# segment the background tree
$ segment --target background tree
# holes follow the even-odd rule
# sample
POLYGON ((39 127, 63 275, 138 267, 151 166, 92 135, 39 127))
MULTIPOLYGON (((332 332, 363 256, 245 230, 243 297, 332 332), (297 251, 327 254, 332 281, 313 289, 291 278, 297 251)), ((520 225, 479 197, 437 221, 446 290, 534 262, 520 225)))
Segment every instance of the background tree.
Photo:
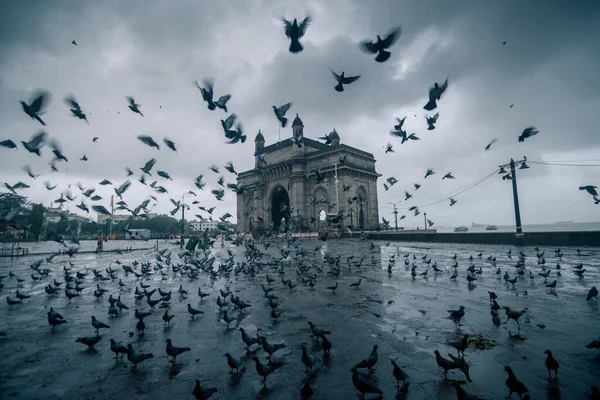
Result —
POLYGON ((31 234, 35 239, 39 239, 44 221, 44 215, 45 209, 42 204, 32 204, 29 213, 27 217, 27 221, 30 226, 29 230, 31 234))

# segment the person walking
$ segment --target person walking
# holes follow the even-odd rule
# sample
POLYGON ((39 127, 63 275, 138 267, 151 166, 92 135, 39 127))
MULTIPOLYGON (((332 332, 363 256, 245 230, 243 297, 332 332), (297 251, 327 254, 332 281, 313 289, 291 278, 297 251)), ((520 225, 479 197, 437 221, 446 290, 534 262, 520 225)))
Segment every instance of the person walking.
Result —
POLYGON ((103 247, 103 239, 102 234, 100 231, 97 238, 97 251, 101 251, 103 247))

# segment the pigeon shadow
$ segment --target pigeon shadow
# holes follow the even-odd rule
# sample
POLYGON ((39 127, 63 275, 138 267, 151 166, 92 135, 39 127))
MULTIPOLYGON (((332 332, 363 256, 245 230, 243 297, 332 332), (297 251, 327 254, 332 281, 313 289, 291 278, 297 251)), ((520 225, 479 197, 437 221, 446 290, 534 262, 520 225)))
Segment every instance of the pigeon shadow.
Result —
POLYGON ((169 368, 169 378, 172 379, 176 377, 182 370, 184 365, 180 364, 173 363, 169 368))
POLYGON ((241 367, 239 372, 231 373, 230 372, 231 375, 229 381, 229 386, 232 387, 238 387, 241 382, 243 376, 246 371, 246 369, 241 367))

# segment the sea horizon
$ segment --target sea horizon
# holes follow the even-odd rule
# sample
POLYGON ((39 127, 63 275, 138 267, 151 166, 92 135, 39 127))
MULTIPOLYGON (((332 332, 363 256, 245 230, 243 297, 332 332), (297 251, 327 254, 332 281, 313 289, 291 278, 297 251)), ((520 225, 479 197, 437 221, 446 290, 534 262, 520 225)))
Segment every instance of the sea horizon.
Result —
MULTIPOLYGON (((564 231, 600 231, 600 221, 590 222, 579 222, 566 221, 562 222, 558 222, 545 224, 523 224, 522 228, 524 232, 541 232, 564 231)), ((489 231, 486 230, 487 226, 494 224, 477 224, 477 226, 465 225, 469 230, 469 232, 511 232, 515 231, 515 225, 513 224, 496 225, 497 230, 489 231)), ((430 228, 435 229, 441 233, 450 232, 454 232, 455 226, 437 226, 435 225, 430 228)), ((404 226, 404 230, 417 229, 423 229, 425 226, 404 226)), ((392 229, 394 229, 393 220, 390 225, 392 229)), ((398 224, 399 228, 403 225, 398 224)))

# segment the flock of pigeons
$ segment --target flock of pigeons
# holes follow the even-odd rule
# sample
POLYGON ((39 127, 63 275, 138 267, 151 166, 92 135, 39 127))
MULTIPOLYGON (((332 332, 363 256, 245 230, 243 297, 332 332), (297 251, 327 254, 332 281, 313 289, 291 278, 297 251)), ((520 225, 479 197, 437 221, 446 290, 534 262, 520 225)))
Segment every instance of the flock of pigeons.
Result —
MULTIPOLYGON (((400 27, 395 27, 382 38, 379 34, 375 41, 366 40, 359 43, 359 48, 366 53, 376 55, 375 61, 379 63, 387 61, 391 56, 390 48, 396 43, 402 33, 400 27)), ((40 131, 28 141, 20 141, 24 148, 30 153, 41 156, 41 149, 48 143, 52 151, 53 157, 50 162, 51 170, 57 172, 57 162, 69 162, 56 139, 48 139, 48 132, 40 131)), ((304 48, 300 42, 313 18, 308 15, 300 24, 297 19, 290 21, 283 19, 285 35, 290 39, 289 52, 300 53, 304 48)), ((215 100, 214 86, 211 80, 204 80, 202 87, 198 82, 194 82, 209 110, 220 109, 227 113, 230 94, 222 94, 215 100)), ((49 93, 42 91, 33 96, 30 102, 21 101, 23 112, 44 126, 46 125, 42 117, 49 100, 49 93)), ((244 143, 246 139, 241 123, 237 121, 237 114, 233 113, 220 121, 224 134, 229 144, 244 143)), ((165 194, 169 191, 156 180, 148 183, 157 160, 151 157, 141 169, 142 173, 138 180, 143 185, 150 187, 157 194, 165 194)), ((130 207, 121 197, 132 184, 128 178, 125 182, 114 188, 115 193, 120 199, 117 210, 125 210, 138 217, 146 217, 148 210, 147 205, 142 207, 130 207)), ((439 102, 448 87, 448 78, 442 84, 436 83, 430 88, 428 101, 423 108, 428 111, 436 110, 439 102)), ((223 175, 216 181, 222 188, 211 190, 218 202, 223 200, 227 188, 241 195, 245 188, 235 183, 225 183, 223 175)), ((403 128, 406 117, 399 119, 391 132, 392 136, 400 138, 402 144, 409 140, 420 140, 415 133, 408 134, 403 128)), ((73 95, 64 99, 72 116, 89 123, 87 115, 73 95)), ((344 86, 357 81, 361 76, 346 76, 343 70, 341 74, 331 71, 336 81, 335 91, 344 92, 344 86)), ((289 102, 281 106, 273 106, 273 113, 283 128, 287 125, 286 114, 293 104, 289 102)), ((107 207, 96 203, 90 207, 82 200, 76 207, 87 213, 91 210, 101 214, 111 214, 107 207)), ((93 187, 85 188, 79 185, 81 192, 94 203, 102 200, 93 187)), ((129 110, 142 116, 141 106, 132 96, 126 97, 129 110)), ((137 138, 146 145, 160 150, 160 145, 155 139, 147 135, 141 135, 137 138)), ((14 184, 4 183, 5 188, 14 193, 21 189, 29 188, 30 184, 20 181, 14 184)), ((519 143, 539 133, 535 127, 527 127, 518 138, 519 143)), ((596 186, 588 185, 579 187, 592 195, 596 204, 600 203, 596 186)), ((440 113, 426 117, 428 130, 434 130, 440 113)), ((76 199, 68 189, 59 197, 55 202, 60 203, 76 199)), ((11 139, 0 140, 0 147, 17 150, 17 144, 11 139)), ((161 179, 174 180, 166 170, 157 170, 156 175, 161 179)), ((172 152, 177 152, 176 144, 168 138, 162 138, 165 144, 172 152)), ((385 190, 389 190, 397 181, 394 177, 389 177, 383 185, 385 190)), ((197 189, 204 190, 203 175, 199 175, 194 182, 197 189)), ((36 180, 40 175, 33 172, 28 164, 24 169, 30 178, 36 180)), ((172 214, 184 206, 181 202, 171 199, 175 207, 172 214)), ((53 190, 57 187, 48 181, 43 182, 48 190, 53 190)), ((408 211, 414 211, 414 216, 421 214, 417 206, 412 206, 408 211)), ((268 161, 263 154, 259 154, 259 160, 266 166, 268 161)), ((450 172, 443 175, 442 179, 455 179, 454 175, 450 172)), ((126 178, 134 176, 134 171, 126 167, 126 178)), ((294 137, 296 145, 302 147, 302 137, 294 137)), ((423 178, 436 174, 432 169, 428 169, 423 178)), ((237 176, 234 166, 229 163, 227 169, 237 176)), ((388 143, 385 152, 394 152, 392 144, 388 143)), ((405 202, 414 195, 405 190, 405 202)), ((454 206, 458 200, 449 197, 450 206, 454 206)), ((113 185, 109 180, 103 180, 99 185, 113 185)), ((498 139, 494 139, 485 148, 486 152, 498 139)), ((84 153, 79 160, 84 162, 89 159, 84 153)), ((319 181, 320 171, 314 171, 315 178, 319 181)), ((414 191, 418 190, 422 184, 414 183, 414 191)), ((154 205, 158 202, 157 196, 151 195, 154 205)), ((322 138, 327 144, 331 140, 328 135, 322 138)), ((218 174, 218 167, 212 165, 211 169, 218 174)), ((11 221, 5 216, 1 216, 4 223, 11 221)), ((189 195, 197 196, 194 191, 190 189, 189 195)), ((433 221, 428 220, 429 227, 433 226, 433 221)), ((98 137, 94 137, 92 142, 97 142, 98 137)), ((384 219, 384 225, 390 224, 384 219)), ((72 45, 79 45, 73 40, 72 45)), ((407 216, 402 215, 400 221, 407 216)))
MULTIPOLYGON (((321 276, 333 277, 337 283, 324 289, 334 292, 338 289, 341 270, 346 267, 354 273, 360 270, 366 255, 356 262, 351 255, 341 264, 341 255, 325 254, 322 266, 305 263, 303 259, 308 247, 303 241, 286 234, 285 245, 279 248, 280 258, 266 253, 268 247, 274 245, 272 238, 263 237, 256 240, 234 239, 232 244, 244 247, 242 262, 232 251, 217 267, 210 249, 205 252, 181 252, 176 263, 167 249, 157 252, 155 262, 134 262, 119 269, 110 265, 103 271, 95 270, 87 271, 74 264, 68 266, 64 260, 62 269, 52 268, 54 255, 30 264, 32 281, 46 281, 45 292, 50 298, 64 293, 68 301, 77 301, 77 297, 88 294, 102 300, 108 292, 108 315, 114 319, 130 313, 128 304, 146 302, 151 309, 166 308, 161 318, 166 326, 179 314, 171 309, 172 292, 161 291, 160 282, 171 279, 229 279, 231 275, 245 274, 254 278, 268 271, 262 287, 272 320, 281 320, 283 313, 274 291, 292 290, 299 284, 314 288, 321 276), (131 298, 120 300, 133 283, 135 287, 131 298), (280 274, 281 286, 277 288, 278 281, 269 274, 280 274), (295 284, 291 278, 292 274, 297 275, 295 284)), ((271 343, 265 336, 250 335, 240 326, 241 340, 251 354, 262 348, 267 356, 264 363, 257 355, 251 357, 266 389, 268 376, 283 366, 284 362, 273 357, 274 353, 285 347, 285 343, 271 343)), ((378 362, 378 346, 374 345, 371 354, 351 368, 352 383, 362 396, 382 393, 373 379, 373 368, 378 362)), ((41 130, 28 141, 20 141, 26 152, 42 157, 41 150, 48 144, 53 155, 49 166, 56 172, 59 163, 69 161, 58 142, 41 130)), ((449 355, 450 359, 444 358, 437 349, 434 358, 446 377, 448 371, 459 369, 470 382, 469 365, 463 353, 470 347, 468 334, 461 341, 448 344, 458 351, 457 356, 449 355)), ((240 313, 253 306, 230 291, 221 290, 217 295, 216 305, 221 311, 220 318, 228 327, 237 320, 230 306, 240 313)), ((390 49, 400 36, 400 28, 395 28, 382 38, 378 35, 376 41, 363 41, 359 46, 362 51, 375 55, 375 62, 384 62, 391 57, 390 49)), ((418 265, 416 255, 404 254, 404 265, 414 279, 444 272, 426 255, 420 259, 424 265, 418 265)), ((158 202, 156 195, 136 206, 128 205, 122 197, 133 183, 129 179, 114 187, 114 191, 119 200, 117 210, 128 210, 133 216, 147 217, 151 200, 158 202)), ((210 111, 220 109, 228 114, 229 93, 216 97, 213 83, 206 79, 202 85, 195 83, 210 111)), ((300 41, 312 20, 307 16, 301 23, 284 20, 285 35, 290 39, 290 53, 299 53, 304 49, 300 41)), ((126 355, 133 368, 153 358, 153 354, 136 351, 131 343, 126 345, 112 338, 109 347, 117 357, 126 355)), ((29 103, 21 101, 24 113, 44 126, 43 114, 50 97, 46 91, 35 94, 29 103)), ((306 367, 308 376, 302 383, 300 395, 309 399, 313 394, 311 370, 320 362, 304 345, 297 357, 306 367)), ((234 113, 220 121, 228 144, 245 143, 246 137, 234 113)), ((76 206, 85 212, 93 210, 104 215, 112 213, 97 201, 103 200, 93 189, 78 185, 82 195, 94 204, 90 208, 84 199, 76 206)), ((153 157, 140 168, 139 183, 152 188, 157 194, 169 194, 158 180, 148 183, 157 162, 153 157)), ((324 351, 323 357, 331 361, 333 344, 328 338, 332 333, 307 321, 312 335, 324 351)), ((95 335, 76 337, 76 341, 93 350, 102 338, 98 331, 111 328, 94 315, 89 315, 95 335)), ((513 288, 526 274, 525 255, 521 253, 512 277, 498 268, 495 273, 513 288)), ((510 366, 505 366, 509 396, 516 392, 522 400, 529 397, 526 385, 519 380, 510 366)), ((423 108, 428 111, 434 111, 448 87, 447 78, 443 84, 435 83, 429 91, 429 100, 423 108)), ((392 360, 390 371, 398 383, 398 392, 406 394, 409 390, 408 372, 392 360)), ((235 183, 227 183, 222 175, 217 182, 223 189, 211 190, 216 200, 222 201, 227 188, 240 195, 245 189, 235 183)), ((193 348, 175 345, 167 338, 165 351, 172 363, 193 348)), ((135 308, 134 325, 138 335, 143 336, 146 326, 145 321, 155 314, 135 308)), ((73 96, 65 99, 72 116, 88 123, 87 114, 73 96)), ((409 140, 419 140, 415 133, 408 134, 403 128, 405 117, 394 126, 392 135, 401 139, 401 145, 409 140)), ((360 78, 331 71, 336 81, 335 90, 339 92, 360 78)), ((198 399, 209 399, 218 389, 203 385, 198 379, 192 393, 198 399)), ((484 274, 483 266, 476 268, 472 262, 464 276, 470 288, 484 274)), ((52 329, 68 324, 67 319, 51 307, 46 315, 52 329)), ((17 289, 14 294, 6 297, 9 307, 17 307, 31 296, 17 289)), ((284 128, 287 124, 286 114, 292 106, 290 102, 279 107, 273 106, 274 115, 284 128)), ((551 379, 551 371, 557 376, 559 363, 547 349, 545 365, 551 379)), ((237 373, 247 358, 237 358, 228 353, 225 357, 229 367, 237 373)), ((516 311, 504 305, 507 321, 514 320, 520 333, 519 319, 526 311, 516 311)), ((452 381, 459 399, 474 399, 479 398, 467 392, 460 381, 452 381)), ((458 327, 467 310, 462 306, 455 310, 448 310, 450 318, 458 327)), ((538 266, 545 283, 552 271, 545 266, 544 254, 538 251, 538 266)), ((147 146, 160 150, 160 143, 146 134, 137 138, 147 146)), ((140 106, 133 97, 127 97, 127 104, 130 111, 144 117, 140 106)), ((26 280, 10 271, 8 276, 0 275, 0 290, 4 279, 15 279, 20 289, 26 280)), ((498 296, 489 292, 491 315, 497 320, 498 296)), ((538 134, 536 127, 527 127, 518 138, 519 142, 538 134)), ((30 187, 25 182, 5 183, 5 187, 12 192, 30 187)), ((186 307, 191 320, 205 313, 190 303, 186 307)), ((452 279, 459 279, 459 266, 457 261, 446 269, 452 279)), ((555 275, 557 279, 546 285, 552 291, 556 290, 562 267, 557 263, 555 275)), ((0 223, 10 223, 19 210, 13 210, 1 217, 0 223)), ((433 130, 439 117, 438 113, 425 119, 429 130, 433 130)), ((8 139, 0 141, 0 147, 17 150, 17 143, 8 139)), ((68 190, 56 202, 75 201, 77 197, 68 190)), ((597 186, 582 186, 594 199, 598 204, 597 186)), ((166 170, 155 170, 156 176, 167 181, 173 179, 166 170)), ((163 142, 170 151, 177 152, 176 143, 164 137, 163 142)), ((200 174, 193 183, 201 191, 206 184, 200 174)), ((171 198, 174 216, 184 204, 171 198)), ((396 261, 395 255, 389 258, 388 273, 393 274, 396 261)), ((586 297, 588 301, 594 300, 599 292, 593 286, 586 297)), ((585 270, 581 263, 573 268, 575 274, 582 278, 585 270)), ((203 292, 199 287, 197 294, 201 300, 216 295, 203 292)), ((26 166, 27 175, 35 181, 39 176, 26 166)), ((358 279, 349 286, 359 291, 362 280, 358 279)), ((238 175, 230 162, 224 168, 233 175, 238 175)), ((177 295, 190 296, 181 283, 177 295)), ((398 181, 392 177, 384 185, 386 190, 398 181)), ((600 348, 600 342, 596 340, 588 344, 587 348, 600 348)), ((213 209, 198 205, 199 209, 212 215, 213 209)), ((46 180, 45 185, 49 191, 57 187, 46 180)), ((224 225, 231 215, 226 213, 220 219, 224 225)), ((598 387, 592 387, 594 399, 599 397, 598 387)), ((127 178, 134 176, 134 171, 126 167, 127 178)), ((496 258, 491 256, 486 260, 495 267, 496 258)), ((450 171, 441 179, 455 179, 450 171)), ((109 180, 102 180, 101 186, 114 185, 109 180)), ((219 167, 213 165, 210 170, 220 175, 219 167)), ((394 151, 392 144, 387 144, 386 153, 394 151)), ((529 267, 529 280, 537 278, 529 267)), ((72 258, 77 250, 70 250, 66 254, 72 258)), ((302 147, 301 137, 295 139, 297 146, 302 147)), ((436 173, 430 168, 424 178, 436 173)), ((559 260, 563 254, 558 250, 555 255, 559 260)), ((261 161, 266 165, 268 161, 262 154, 261 161)), ((327 241, 327 235, 320 235, 320 240, 327 241)), ((457 203, 455 199, 450 199, 450 207, 457 203)), ((85 154, 79 159, 84 162, 88 159, 85 154)), ((371 242, 370 251, 378 247, 371 242)), ((406 200, 413 196, 405 191, 406 200)), ((321 175, 316 170, 315 176, 319 180, 321 175)), ((420 213, 414 206, 415 216, 420 213)), ((371 261, 376 264, 377 260, 372 256, 371 261)), ((197 196, 191 189, 188 194, 197 196)), ((489 150, 494 140, 484 150, 489 150)), ((416 191, 421 184, 414 184, 416 191)))
MULTIPOLYGON (((30 299, 58 306, 51 298, 64 295, 66 302, 77 302, 80 296, 94 296, 98 301, 90 318, 94 335, 74 337, 75 341, 92 350, 102 341, 101 330, 111 330, 110 325, 96 316, 104 309, 110 319, 132 318, 130 338, 138 334, 138 343, 143 343, 147 320, 157 320, 156 308, 165 310, 158 313, 165 327, 187 315, 189 319, 206 318, 209 305, 218 309, 218 318, 228 329, 237 328, 247 352, 239 358, 227 352, 224 356, 232 374, 244 374, 244 363, 252 361, 266 393, 268 376, 285 366, 289 359, 276 358, 275 353, 289 345, 276 343, 259 333, 249 334, 240 324, 241 320, 261 310, 261 305, 241 299, 244 289, 234 290, 227 287, 243 276, 261 286, 264 297, 264 306, 272 319, 274 327, 288 322, 281 304, 300 285, 303 292, 318 290, 334 294, 344 286, 349 290, 361 290, 362 276, 371 266, 378 274, 383 261, 380 257, 379 246, 363 237, 354 243, 362 257, 334 255, 320 245, 311 244, 309 240, 296 238, 289 233, 279 239, 274 236, 245 239, 241 236, 232 240, 224 258, 212 247, 214 240, 202 251, 182 251, 175 256, 172 246, 158 251, 144 261, 110 263, 105 269, 88 269, 75 259, 76 253, 54 254, 29 264, 32 285, 43 285, 48 300, 30 299), (225 289, 206 290, 206 286, 193 291, 189 288, 198 280, 209 282, 211 287, 219 280, 226 282, 225 289), (176 293, 161 287, 180 284, 176 293), (176 298, 187 306, 184 310, 172 301, 176 298), (262 348, 267 359, 262 361, 257 352, 262 348), (349 283, 346 275, 354 275, 360 278, 349 283), (142 303, 148 303, 149 311, 141 309, 142 303), (334 286, 325 282, 335 280, 334 286), (243 249, 234 253, 236 247, 243 249)), ((560 249, 555 250, 553 257, 557 263, 554 271, 546 266, 545 252, 536 247, 537 267, 526 260, 527 255, 521 252, 515 256, 517 260, 513 271, 505 270, 503 275, 494 255, 484 258, 482 253, 468 257, 453 255, 451 264, 441 269, 428 255, 388 252, 387 272, 390 276, 402 271, 396 265, 398 259, 404 258, 404 270, 410 273, 409 280, 428 279, 429 274, 452 280, 464 279, 470 291, 475 288, 475 280, 496 277, 497 287, 504 285, 508 293, 523 281, 544 278, 539 287, 547 287, 551 294, 557 290, 557 282, 562 279, 561 264, 564 254, 560 249), (471 265, 465 268, 459 266, 459 262, 471 265), (548 284, 551 273, 555 279, 548 284)), ((304 345, 298 346, 297 360, 305 365, 307 374, 300 387, 300 397, 309 399, 315 391, 311 385, 319 376, 312 368, 335 363, 334 332, 318 327, 311 321, 306 321, 315 342, 312 348, 323 349, 323 360, 319 359, 304 345)), ((435 349, 435 359, 447 383, 454 386, 459 400, 479 398, 463 389, 465 381, 447 378, 448 371, 457 370, 471 383, 465 351, 476 347, 468 333, 459 340, 446 343, 458 353, 444 357, 435 349)), ((378 361, 378 345, 374 344, 370 354, 351 368, 352 382, 363 399, 366 394, 383 394, 376 382, 374 368, 378 361)), ((110 340, 110 350, 115 353, 115 358, 126 356, 134 369, 153 358, 155 354, 136 351, 133 344, 114 339, 115 331, 110 340)), ((518 334, 508 333, 515 340, 521 340, 519 319, 530 311, 526 309, 518 311, 498 304, 499 297, 494 291, 488 291, 492 323, 502 325, 498 312, 504 308, 507 323, 512 319, 517 326, 518 334)), ((9 307, 19 307, 33 296, 22 291, 29 279, 10 270, 8 274, 0 276, 0 290, 5 278, 15 291, 5 298, 9 307)), ((389 372, 396 379, 398 396, 409 394, 410 371, 392 359, 389 372)), ((505 366, 509 396, 516 392, 522 400, 529 398, 528 390, 510 366, 505 366)), ((559 363, 550 350, 546 350, 545 364, 553 390, 557 390, 559 363)), ((51 329, 69 329, 69 319, 50 306, 46 316, 51 329)), ((174 367, 178 358, 193 350, 190 346, 177 346, 167 337, 165 351, 174 367)), ((209 399, 218 389, 197 381, 192 394, 199 399, 209 399)), ((462 321, 467 311, 464 306, 448 311, 448 319, 456 323, 456 333, 461 333, 462 321)), ((580 263, 571 267, 578 280, 584 277, 585 267, 580 263)), ((586 297, 586 301, 596 301, 598 290, 593 286, 586 297)), ((595 340, 584 346, 590 349, 600 349, 600 341, 595 340)), ((501 261, 508 264, 514 255, 510 249, 501 261)), ((598 399, 598 387, 592 387, 593 399, 598 399)), ((586 255, 577 249, 577 257, 582 260, 586 255)), ((72 313, 72 308, 63 303, 64 309, 72 313)))

